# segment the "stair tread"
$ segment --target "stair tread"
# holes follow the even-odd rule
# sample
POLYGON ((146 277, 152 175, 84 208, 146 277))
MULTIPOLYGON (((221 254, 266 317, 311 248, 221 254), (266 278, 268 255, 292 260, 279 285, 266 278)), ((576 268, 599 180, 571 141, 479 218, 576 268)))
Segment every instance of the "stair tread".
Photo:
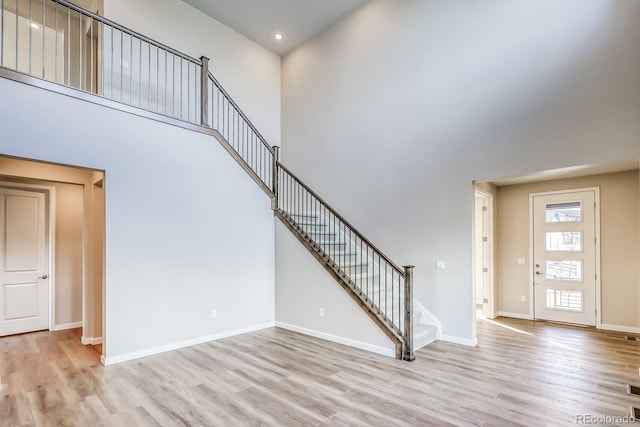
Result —
POLYGON ((435 339, 437 336, 437 327, 430 325, 414 325, 414 340, 420 340, 424 338, 428 338, 435 339))

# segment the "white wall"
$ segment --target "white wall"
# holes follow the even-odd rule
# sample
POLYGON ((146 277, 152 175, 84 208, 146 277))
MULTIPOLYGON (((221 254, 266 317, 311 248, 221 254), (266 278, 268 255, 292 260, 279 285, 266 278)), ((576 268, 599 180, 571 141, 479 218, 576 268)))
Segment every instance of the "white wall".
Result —
POLYGON ((342 22, 283 58, 282 160, 398 263, 416 264, 416 298, 443 322, 443 334, 473 341, 472 235, 473 181, 577 165, 640 158, 640 50, 636 49, 640 34, 640 2, 610 0, 494 0, 480 1, 408 0, 400 2, 373 0, 342 22), (435 260, 446 260, 445 271, 435 271, 435 260))
POLYGON ((362 309, 342 288, 314 257, 280 221, 276 219, 276 321, 278 326, 390 356, 395 356, 395 348, 393 343, 365 313, 362 309), (324 308, 324 317, 319 316, 319 308, 324 308))
POLYGON ((280 57, 256 44, 245 37, 179 0, 138 0, 134 2, 126 0, 104 0, 104 13, 106 17, 179 51, 196 58, 204 55, 210 59, 209 68, 214 75, 266 139, 270 145, 280 145, 280 57))
POLYGON ((274 221, 269 199, 215 140, 207 136, 0 78, 0 94, 13 102, 0 104, 0 128, 4 130, 0 142, 0 153, 9 155, 105 170, 106 224, 106 357, 108 363, 243 330, 274 324, 274 221), (210 319, 210 309, 217 309, 217 319, 210 319))

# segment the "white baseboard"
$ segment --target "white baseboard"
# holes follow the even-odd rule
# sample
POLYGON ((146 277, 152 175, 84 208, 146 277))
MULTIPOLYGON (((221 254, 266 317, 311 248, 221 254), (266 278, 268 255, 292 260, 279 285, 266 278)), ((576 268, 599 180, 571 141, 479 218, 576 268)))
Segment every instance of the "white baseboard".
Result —
POLYGON ((59 331, 71 329, 79 328, 83 326, 83 322, 82 321, 80 322, 68 323, 64 324, 54 325, 51 329, 51 331, 59 331))
POLYGON ((84 337, 84 335, 81 339, 81 343, 84 345, 93 345, 102 344, 102 337, 84 337))
MULTIPOLYGON (((314 337, 341 344, 390 357, 395 357, 395 350, 366 343, 342 337, 337 336, 322 332, 301 327, 281 322, 275 322, 275 326, 278 327, 314 337)), ((389 343, 392 347, 393 343, 389 343)))
POLYGON ((478 342, 477 338, 469 339, 453 336, 441 334, 440 339, 441 341, 473 347, 477 346, 478 342))
POLYGON ((601 324, 599 328, 599 329, 608 330, 627 333, 640 334, 640 328, 636 327, 623 326, 619 325, 605 324, 601 324))
POLYGON ((177 342, 150 348, 114 356, 101 357, 101 361, 103 365, 107 366, 165 352, 196 345, 233 336, 252 332, 263 329, 269 328, 275 326, 274 322, 269 322, 238 329, 219 333, 177 342))
POLYGON ((533 320, 533 316, 529 315, 530 314, 516 313, 499 311, 495 313, 496 318, 497 317, 505 317, 521 319, 526 320, 533 320))

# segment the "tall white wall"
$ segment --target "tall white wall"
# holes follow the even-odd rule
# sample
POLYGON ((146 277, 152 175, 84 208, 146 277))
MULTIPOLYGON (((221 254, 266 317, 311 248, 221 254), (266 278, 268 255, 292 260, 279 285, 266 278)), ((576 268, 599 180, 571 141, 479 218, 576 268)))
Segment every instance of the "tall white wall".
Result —
POLYGON ((39 89, 0 78, 0 94, 11 101, 0 104, 0 154, 105 170, 106 227, 105 344, 107 363, 113 362, 240 331, 272 325, 274 321, 274 221, 269 199, 218 143, 211 137, 39 89), (217 310, 217 319, 210 319, 211 309, 217 310))
POLYGON ((473 344, 472 220, 474 197, 472 181, 525 174, 536 171, 640 157, 640 51, 637 47, 640 39, 640 2, 609 0, 502 0, 472 1, 416 0, 396 1, 372 0, 345 20, 283 58, 282 125, 284 162, 375 242, 396 262, 416 264, 416 298, 443 322, 443 335, 473 344), (446 261, 445 271, 435 271, 435 260, 446 261))
POLYGON ((210 59, 209 69, 247 115, 271 145, 280 145, 280 57, 253 42, 226 26, 179 0, 104 0, 104 16, 179 51, 196 58, 204 55, 210 59))

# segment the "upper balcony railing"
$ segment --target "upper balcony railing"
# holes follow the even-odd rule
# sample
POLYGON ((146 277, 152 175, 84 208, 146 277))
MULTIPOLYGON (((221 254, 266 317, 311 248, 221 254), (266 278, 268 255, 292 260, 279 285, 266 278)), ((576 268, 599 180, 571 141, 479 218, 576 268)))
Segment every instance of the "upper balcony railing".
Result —
POLYGON ((232 154, 268 194, 273 195, 273 150, 239 107, 208 70, 208 60, 204 58, 196 59, 105 18, 63 0, 0 0, 0 66, 21 73, 100 96, 104 98, 177 120, 214 129, 229 143, 232 154))

